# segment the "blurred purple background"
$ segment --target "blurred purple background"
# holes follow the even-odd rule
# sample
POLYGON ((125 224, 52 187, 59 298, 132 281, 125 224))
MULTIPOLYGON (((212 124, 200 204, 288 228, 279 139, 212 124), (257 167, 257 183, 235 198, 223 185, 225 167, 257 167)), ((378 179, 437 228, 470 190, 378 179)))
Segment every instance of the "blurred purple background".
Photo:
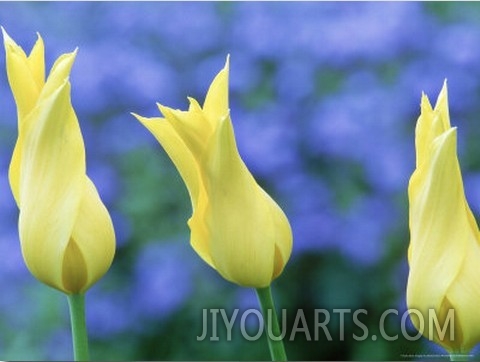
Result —
MULTIPOLYGON (((480 213, 480 106, 480 5, 476 3, 384 2, 351 3, 307 2, 0 2, 0 25, 28 52, 40 32, 45 41, 48 69, 59 55, 79 47, 71 78, 73 103, 85 138, 88 171, 113 217, 118 243, 116 259, 109 273, 87 294, 87 310, 93 360, 189 360, 268 359, 266 341, 198 342, 203 308, 255 308, 254 293, 226 282, 197 257, 189 245, 187 220, 191 213, 189 197, 175 168, 153 137, 129 113, 134 112, 147 116, 157 115, 156 102, 185 110, 188 95, 202 102, 209 84, 230 53, 230 108, 241 155, 260 184, 278 201, 290 219, 294 235, 294 253, 284 273, 273 285, 278 308, 311 310, 315 308, 367 308, 370 328, 378 327, 378 315, 388 308, 403 308, 407 272, 406 251, 408 244, 407 183, 414 166, 414 132, 422 90, 434 101, 444 81, 448 79, 452 123, 459 128, 459 152, 468 200, 475 213, 480 213)), ((18 212, 9 189, 7 171, 16 136, 16 111, 4 70, 0 74, 0 253, 4 257, 0 267, 0 358, 8 360, 59 360, 71 358, 68 312, 64 296, 38 283, 23 265, 17 233, 18 212)), ((431 343, 396 341, 337 342, 296 340, 285 345, 291 359, 398 360, 403 353, 438 352, 431 343)), ((5 69, 4 51, 0 59, 0 68, 5 69)))

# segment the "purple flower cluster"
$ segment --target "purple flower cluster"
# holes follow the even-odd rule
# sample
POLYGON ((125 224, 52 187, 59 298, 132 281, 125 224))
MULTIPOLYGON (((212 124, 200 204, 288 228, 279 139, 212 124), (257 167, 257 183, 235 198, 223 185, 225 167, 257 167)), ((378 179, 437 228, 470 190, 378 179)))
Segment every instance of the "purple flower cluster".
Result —
MULTIPOLYGON (((0 4, 0 24, 27 50, 33 45, 37 30, 45 40, 48 66, 61 53, 80 48, 72 72, 72 97, 86 143, 87 169, 112 215, 118 239, 117 257, 108 275, 88 293, 88 317, 91 333, 106 360, 116 354, 103 347, 102 342, 125 338, 123 359, 149 359, 149 347, 139 339, 153 336, 154 325, 177 320, 189 305, 210 305, 212 289, 202 287, 211 282, 230 298, 241 300, 191 251, 186 223, 191 211, 186 190, 171 162, 148 132, 129 113, 157 115, 156 102, 184 110, 189 95, 202 102, 207 87, 230 53, 230 107, 240 153, 259 183, 277 200, 290 219, 294 235, 293 258, 278 283, 287 290, 298 282, 288 277, 289 271, 308 270, 314 275, 321 269, 311 261, 338 257, 362 276, 381 270, 387 281, 405 277, 408 236, 406 188, 414 165, 414 130, 422 90, 433 99, 448 78, 452 123, 459 126, 460 159, 465 175, 467 196, 475 213, 480 213, 479 158, 477 152, 480 76, 480 24, 467 15, 472 4, 444 7, 429 3, 205 2, 167 3, 159 2, 9 2, 0 4)), ((8 186, 7 169, 16 134, 16 115, 5 72, 0 72, 0 167, 0 256, 0 283, 4 297, 0 298, 0 348, 8 359, 33 359, 10 340, 8 324, 16 325, 17 334, 44 333, 59 343, 67 343, 58 331, 68 331, 68 326, 36 327, 29 319, 13 321, 32 301, 28 299, 35 283, 23 265, 16 230, 17 210, 8 186)), ((404 284, 392 281, 393 292, 384 298, 394 304, 404 297, 404 284)), ((354 300, 369 300, 381 292, 375 288, 369 288, 354 300)), ((44 359, 59 358, 58 353, 46 347, 38 351, 44 359)), ((298 305, 307 301, 291 295, 285 304, 298 305)), ((317 355, 307 349, 297 359, 306 359, 317 355)), ((183 354, 169 353, 163 357, 172 359, 183 354)), ((44 321, 52 312, 40 310, 44 321)), ((5 69, 5 56, 1 56, 0 68, 5 69)), ((335 267, 321 270, 335 275, 335 267)), ((181 344, 171 346, 171 350, 182 350, 181 344)), ((200 354, 193 359, 213 358, 200 354)), ((360 358, 353 353, 345 358, 360 358)))

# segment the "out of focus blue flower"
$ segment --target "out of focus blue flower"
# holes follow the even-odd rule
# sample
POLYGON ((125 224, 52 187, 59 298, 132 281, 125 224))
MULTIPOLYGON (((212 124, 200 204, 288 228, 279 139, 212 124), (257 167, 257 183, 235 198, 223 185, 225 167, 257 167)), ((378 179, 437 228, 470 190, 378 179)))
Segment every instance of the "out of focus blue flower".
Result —
POLYGON ((193 268, 196 263, 190 254, 186 253, 188 245, 177 242, 165 242, 147 245, 137 258, 134 276, 132 295, 132 307, 137 317, 143 320, 147 320, 153 318, 159 319, 164 318, 174 311, 181 307, 192 293, 192 288, 193 268))
POLYGON ((301 162, 296 147, 298 132, 295 126, 295 120, 289 117, 288 109, 280 106, 271 106, 256 111, 237 115, 238 120, 235 124, 239 150, 246 163, 255 175, 269 179, 274 179, 276 175, 282 175, 293 169, 296 169, 296 165, 301 162), (258 142, 260 138, 263 142, 258 142))
POLYGON ((308 177, 303 169, 303 172, 295 173, 289 177, 284 177, 280 187, 279 191, 284 197, 284 202, 286 211, 291 223, 295 242, 293 256, 309 251, 327 250, 336 246, 339 240, 338 231, 341 228, 340 221, 334 210, 333 198, 325 183, 320 180, 316 180, 312 177, 308 177))
POLYGON ((383 257, 388 245, 386 241, 389 233, 398 217, 395 212, 390 201, 380 198, 371 197, 369 198, 359 198, 351 208, 341 224, 341 229, 338 230, 340 235, 339 240, 339 244, 342 252, 350 258, 354 262, 361 264, 371 265, 377 262, 383 257), (370 220, 375 220, 375 222, 370 222, 370 220))
POLYGON ((122 333, 128 332, 136 322, 136 316, 131 311, 131 295, 125 291, 119 292, 118 291, 109 293, 93 290, 88 299, 87 320, 89 327, 89 332, 93 338, 104 339, 111 338, 122 333))

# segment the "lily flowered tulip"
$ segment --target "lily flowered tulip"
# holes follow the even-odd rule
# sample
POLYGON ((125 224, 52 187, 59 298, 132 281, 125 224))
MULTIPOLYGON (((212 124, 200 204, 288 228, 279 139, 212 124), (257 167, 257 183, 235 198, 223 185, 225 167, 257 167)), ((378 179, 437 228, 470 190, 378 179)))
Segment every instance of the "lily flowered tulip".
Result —
POLYGON ((64 54, 57 59, 45 81, 44 45, 40 35, 29 56, 3 30, 8 78, 17 107, 18 123, 18 137, 14 150, 9 171, 10 186, 19 209, 19 233, 23 257, 28 268, 35 277, 44 283, 68 294, 82 294, 108 270, 113 259, 115 247, 115 235, 109 214, 102 202, 92 181, 87 177, 84 144, 76 115, 71 104, 69 74, 77 52, 64 54))
POLYGON ((166 151, 176 166, 188 189, 192 204, 193 214, 188 222, 191 232, 191 245, 204 261, 214 268, 226 279, 239 285, 260 288, 269 286, 273 280, 280 275, 290 255, 292 246, 292 235, 290 226, 286 216, 278 205, 257 183, 242 160, 237 149, 228 103, 228 68, 228 59, 226 65, 213 80, 202 108, 196 100, 189 98, 190 104, 188 111, 181 111, 158 105, 164 118, 147 118, 135 115, 140 122, 149 129, 166 151))
POLYGON ((480 303, 480 233, 474 217, 466 200, 457 153, 457 129, 450 124, 446 82, 433 108, 424 94, 421 103, 421 113, 416 128, 416 168, 410 180, 408 192, 410 205, 409 218, 411 238, 408 255, 410 269, 407 288, 407 308, 417 310, 411 315, 414 326, 428 338, 441 345, 451 353, 467 353, 476 343, 480 342, 480 314, 478 310, 480 303), (430 325, 434 315, 437 319, 440 329, 430 325))

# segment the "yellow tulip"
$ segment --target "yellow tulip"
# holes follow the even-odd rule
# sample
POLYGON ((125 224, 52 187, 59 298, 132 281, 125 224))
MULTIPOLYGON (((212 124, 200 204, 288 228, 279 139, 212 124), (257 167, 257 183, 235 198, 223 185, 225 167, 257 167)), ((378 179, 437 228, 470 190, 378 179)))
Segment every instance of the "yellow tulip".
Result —
POLYGON ((28 57, 2 28, 6 53, 7 75, 17 107, 18 125, 18 137, 14 150, 9 171, 10 186, 19 209, 19 233, 22 252, 26 265, 35 277, 46 284, 69 294, 83 293, 108 270, 113 259, 115 248, 115 235, 109 214, 102 202, 93 183, 86 174, 85 150, 77 117, 71 104, 69 76, 76 52, 64 54, 57 59, 46 81, 45 80, 44 46, 40 35, 28 57))
POLYGON ((193 213, 188 222, 191 232, 191 245, 203 260, 215 269, 226 279, 239 285, 260 288, 269 286, 274 279, 281 274, 290 255, 292 246, 292 235, 289 223, 284 213, 271 197, 259 186, 243 162, 237 149, 228 103, 228 58, 226 65, 214 79, 208 91, 202 108, 196 100, 189 98, 190 104, 188 111, 181 111, 158 105, 164 118, 147 118, 134 115, 158 140, 174 163, 187 186, 191 200, 193 213))
POLYGON ((480 235, 479 230, 465 197, 461 172, 457 156, 457 135, 456 128, 450 126, 446 82, 433 108, 424 94, 421 103, 421 113, 416 128, 416 168, 410 180, 408 192, 410 205, 409 218, 411 239, 408 254, 410 269, 407 288, 407 304, 409 308, 418 310, 424 321, 423 328, 418 314, 411 314, 413 323, 424 335, 442 346, 450 352, 468 352, 476 343, 480 342, 480 314, 478 310, 480 303, 480 235), (449 326, 442 331, 427 325, 429 319, 429 308, 436 316, 440 327, 449 326))

